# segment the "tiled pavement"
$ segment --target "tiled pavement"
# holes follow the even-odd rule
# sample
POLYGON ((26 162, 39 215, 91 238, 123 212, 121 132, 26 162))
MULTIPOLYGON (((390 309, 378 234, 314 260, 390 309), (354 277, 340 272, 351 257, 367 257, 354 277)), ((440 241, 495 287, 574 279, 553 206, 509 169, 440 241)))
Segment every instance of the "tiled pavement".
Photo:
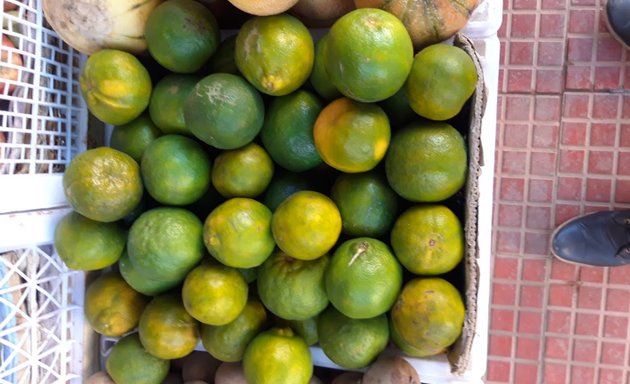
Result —
POLYGON ((579 267, 552 259, 549 250, 550 234, 557 225, 572 217, 591 211, 630 208, 630 52, 609 35, 602 17, 604 0, 504 0, 503 23, 500 30, 501 50, 497 128, 493 235, 493 269, 487 383, 537 383, 630 384, 630 267, 606 268, 579 267))

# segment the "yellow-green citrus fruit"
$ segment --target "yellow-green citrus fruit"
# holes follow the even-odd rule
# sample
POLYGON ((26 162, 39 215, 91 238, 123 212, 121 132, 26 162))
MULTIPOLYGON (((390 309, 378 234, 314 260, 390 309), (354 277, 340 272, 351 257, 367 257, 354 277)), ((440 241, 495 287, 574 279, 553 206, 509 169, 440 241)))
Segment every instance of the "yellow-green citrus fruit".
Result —
POLYGON ((82 152, 72 159, 65 171, 63 177, 63 185, 65 196, 74 210, 86 217, 96 221, 109 222, 120 220, 132 212, 141 201, 143 193, 143 185, 138 163, 130 156, 120 151, 107 147, 99 147, 82 152))
POLYGON ((161 131, 153 122, 147 112, 126 124, 114 127, 111 134, 110 141, 110 146, 131 156, 136 162, 140 163, 143 154, 146 148, 157 138, 162 135, 161 131))
POLYGON ((165 134, 177 134, 193 136, 186 124, 184 116, 184 103, 186 98, 201 78, 200 76, 189 74, 180 74, 170 73, 161 78, 155 85, 151 97, 148 109, 152 120, 159 129, 165 134))
POLYGON ((54 243, 57 253, 66 266, 71 269, 88 271, 101 269, 116 263, 125 249, 126 235, 125 231, 115 223, 107 223, 95 221, 87 218, 72 210, 62 217, 55 227, 54 236, 54 243))
POLYGON ((166 359, 162 359, 154 356, 145 350, 139 339, 138 333, 130 333, 119 340, 115 343, 106 359, 106 371, 116 384, 161 384, 168 374, 170 367, 170 361, 166 359))
POLYGON ((252 142, 244 146, 236 149, 222 151, 215 159, 211 175, 212 183, 216 189, 222 196, 227 198, 234 197, 256 197, 262 193, 266 189, 274 174, 274 164, 272 159, 262 146, 252 142))

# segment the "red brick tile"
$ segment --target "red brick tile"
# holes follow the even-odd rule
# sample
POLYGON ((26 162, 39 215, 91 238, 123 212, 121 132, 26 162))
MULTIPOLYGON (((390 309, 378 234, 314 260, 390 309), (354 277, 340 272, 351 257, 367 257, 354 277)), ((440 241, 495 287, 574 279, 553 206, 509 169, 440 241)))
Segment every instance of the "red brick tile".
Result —
POLYGON ((511 367, 509 362, 492 360, 493 359, 488 359, 487 367, 486 380, 493 382, 509 382, 511 373, 511 367))
POLYGON ((580 286, 578 287, 577 302, 577 307, 580 309, 600 309, 602 296, 602 291, 601 287, 580 286))
POLYGON ((568 282, 575 282, 578 276, 578 268, 575 264, 567 263, 563 261, 553 258, 551 268, 551 279, 562 280, 568 282))
POLYGON ((547 315, 547 332, 552 333, 563 334, 567 334, 572 333, 571 324, 571 312, 566 311, 562 311, 548 310, 547 315))
POLYGON ((532 104, 532 99, 530 96, 520 95, 508 95, 505 100, 506 106, 506 120, 515 121, 529 121, 530 111, 532 104))
POLYGON ((531 152, 530 175, 547 176, 551 176, 555 175, 556 171, 556 153, 538 152, 531 152))
POLYGON ((613 170, 614 153, 607 151, 589 151, 588 172, 592 174, 611 174, 613 170))
POLYGON ((572 65, 567 67, 565 83, 566 85, 566 89, 573 90, 589 90, 593 88, 593 83, 591 66, 583 65, 572 65))
POLYGON ((630 175, 630 153, 628 152, 619 152, 618 155, 618 161, 617 174, 620 175, 630 175))
POLYGON ((528 282, 543 282, 545 278, 546 262, 545 260, 527 260, 523 260, 522 277, 523 281, 528 282))
POLYGON ((496 255, 494 261, 494 278, 514 280, 518 277, 518 259, 511 257, 503 257, 496 255))
MULTIPOLYGON (((516 341, 516 358, 531 360, 538 360, 538 356, 540 351, 540 338, 518 337, 516 341)), ((517 363, 516 370, 517 377, 520 377, 519 367, 522 365, 518 364, 517 363)), ((536 373, 534 370, 534 376, 536 373)))
POLYGON ((579 270, 579 280, 582 282, 603 283, 604 279, 604 270, 599 267, 594 267, 582 266, 579 270))
POLYGON ((560 96, 537 96, 535 104, 534 119, 541 121, 558 121, 560 117, 561 103, 560 96))
POLYGON ((491 334, 489 337, 489 354, 496 357, 510 357, 512 350, 512 344, 513 340, 511 336, 501 335, 495 335, 491 334))
POLYGON ((591 37, 568 37, 568 50, 567 57, 569 62, 572 63, 588 62, 592 61, 593 57, 593 53, 594 39, 591 37))
POLYGON ((523 201, 524 195, 524 179, 503 177, 501 181, 500 199, 507 201, 514 201, 518 202, 523 201))
POLYGON ((620 147, 625 148, 630 148, 630 124, 621 124, 620 127, 620 147))
POLYGON ((564 78, 562 69, 541 69, 539 68, 536 72, 536 92, 539 94, 558 94, 562 93, 564 85, 564 78))
POLYGON ((535 38, 536 14, 512 14, 511 27, 511 31, 510 38, 535 38))
POLYGON ((527 162, 527 152, 505 150, 503 153, 502 163, 502 167, 501 169, 503 173, 513 174, 518 175, 524 175, 527 162))
POLYGON ((530 232, 526 232, 524 240, 524 253, 532 255, 540 255, 545 256, 549 255, 549 234, 545 233, 530 232))
POLYGON ((531 334, 538 335, 541 333, 542 325, 542 315, 540 312, 536 312, 521 310, 519 310, 518 315, 518 325, 517 329, 519 334, 531 334))
POLYGON ((595 383, 595 370, 592 366, 588 366, 572 365, 571 368, 570 384, 576 384, 595 383))
POLYGON ((511 310, 507 310, 491 308, 491 318, 490 329, 493 331, 503 331, 512 332, 514 331, 515 311, 511 310))
MULTIPOLYGON (((625 88, 630 88, 630 65, 626 65, 623 70, 621 78, 622 78, 621 82, 621 86, 625 88)), ((629 96, 625 95, 622 97, 627 100, 629 96)), ((629 116, 625 115, 623 116, 626 118, 629 116)), ((625 105, 625 100, 624 103, 625 105)))
POLYGON ((526 124, 506 124, 503 126, 504 132, 504 145, 509 147, 520 148, 527 148, 528 146, 529 126, 526 124))
POLYGON ((559 171, 567 173, 583 173, 585 155, 584 151, 580 150, 561 150, 560 153, 559 171))
POLYGON ((505 12, 504 12, 502 16, 502 22, 500 27, 498 31, 497 32, 497 36, 502 39, 508 36, 508 27, 510 18, 511 18, 509 13, 505 12))
POLYGON ((597 341, 592 340, 574 339, 573 354, 573 361, 583 362, 590 363, 595 363, 597 356, 597 341))
MULTIPOLYGON (((630 286, 630 266, 625 266, 621 267, 609 268, 609 284, 617 284, 626 285, 630 286)), ((625 297, 626 300, 630 299, 630 293, 626 292, 625 297)))
POLYGON ((518 253, 520 249, 520 232, 515 232, 500 230, 496 230, 496 239, 497 251, 503 253, 518 253))
POLYGON ((599 66, 595 68, 595 73, 594 90, 607 90, 616 89, 620 88, 621 84, 621 69, 617 66, 611 66, 613 67, 605 66, 599 66))
POLYGON ((512 3, 512 9, 517 10, 535 10, 537 7, 537 1, 535 0, 513 0, 512 3))
POLYGON ((608 288, 606 291, 606 310, 609 311, 619 312, 625 314, 630 310, 630 291, 624 289, 608 288))
MULTIPOLYGON (((626 119, 630 119, 630 95, 625 95, 623 96, 622 107, 622 118, 626 119)), ((625 84, 626 87, 630 88, 630 80, 626 79, 625 84)), ((627 66, 626 71, 626 76, 630 76, 630 70, 627 66)))
POLYGON ((617 133, 616 124, 612 123, 593 123, 591 127, 590 144, 594 146, 604 146, 611 147, 615 145, 615 141, 617 133))
POLYGON ((556 219, 555 224, 557 226, 574 217, 578 216, 580 213, 580 206, 572 204, 562 204, 558 203, 555 205, 556 211, 555 215, 556 219))
POLYGON ((619 96, 615 95, 601 94, 595 94, 593 101, 593 110, 592 114, 593 118, 600 119, 617 119, 619 108, 619 96))
POLYGON ((618 203, 630 203, 630 180, 617 180, 615 184, 615 196, 614 201, 618 203))
POLYGON ((589 111, 589 106, 590 98, 588 94, 569 94, 565 94, 564 100, 563 113, 563 117, 578 118, 587 118, 589 111))
POLYGON ((597 60, 601 62, 612 61, 617 62, 621 60, 622 56, 622 48, 620 44, 613 37, 607 36, 600 36, 597 40, 596 44, 597 46, 597 60))
POLYGON ((499 204, 498 213, 498 223, 500 226, 511 227, 519 227, 522 225, 523 211, 523 207, 515 205, 499 204))
POLYGON ((614 384, 623 383, 624 373, 623 369, 605 368, 603 367, 599 369, 599 384, 614 384))
POLYGON ((551 207, 540 207, 530 206, 527 207, 526 220, 526 227, 529 229, 551 229, 551 207))
POLYGON ((568 0, 541 0, 541 9, 550 10, 561 10, 566 9, 568 0))
POLYGON ((558 132, 559 130, 557 125, 534 125, 533 128, 532 143, 532 147, 536 148, 547 149, 553 148, 554 150, 557 146, 558 138, 558 132))
POLYGON ((555 306, 566 307, 571 307, 573 302, 573 297, 575 293, 574 287, 570 285, 560 284, 552 284, 549 289, 549 305, 555 306))
POLYGON ((568 358, 569 354, 570 346, 570 342, 568 338, 549 336, 545 338, 545 357, 547 358, 564 359, 568 358))
POLYGON ((529 183, 529 187, 528 200, 531 202, 551 202, 553 198, 553 180, 547 180, 531 179, 529 183))
POLYGON ((611 200, 612 188, 612 181, 605 179, 586 179, 586 200, 592 202, 608 202, 611 200))
POLYGON ((604 323, 603 334, 606 337, 616 338, 625 340, 628 335, 628 317, 624 316, 625 317, 610 315, 606 315, 604 319, 604 323))
POLYGON ((607 342, 602 342, 601 359, 601 363, 615 365, 624 366, 625 362, 625 353, 626 347, 625 343, 607 342))
POLYGON ((583 336, 597 336, 599 332, 599 315, 597 314, 581 313, 576 313, 575 326, 575 334, 583 336))
MULTIPOLYGON (((561 144, 565 145, 580 146, 584 145, 586 141, 587 124, 579 122, 563 122, 561 128, 561 144)), ((629 144, 630 142, 630 128, 628 131, 629 144)))
POLYGON ((563 200, 577 201, 581 201, 582 197, 583 179, 574 177, 559 177, 558 180, 557 194, 557 198, 563 200))
POLYGON ((548 14, 540 14, 540 24, 539 37, 544 38, 564 38, 565 36, 566 15, 563 13, 552 13, 548 14))
POLYGON ((534 62, 534 42, 528 42, 516 41, 509 43, 509 63, 512 65, 532 65, 534 62))
POLYGON ((519 303, 519 308, 542 308, 543 304, 544 289, 540 286, 536 286, 523 285, 521 288, 519 303))
POLYGON ((523 363, 517 362, 515 365, 515 381, 519 383, 526 384, 535 384, 539 382, 538 377, 538 364, 532 363, 523 363))
POLYGON ((494 282, 492 289, 492 304, 497 305, 509 305, 513 306, 516 302, 516 289, 515 285, 509 284, 498 283, 494 282))
POLYGON ((594 34, 596 25, 595 22, 596 18, 596 14, 595 10, 591 9, 577 9, 575 10, 570 10, 569 15, 568 32, 576 34, 594 34))
POLYGON ((544 377, 543 382, 546 384, 565 384, 566 380, 567 370, 568 366, 564 364, 559 364, 555 363, 545 362, 543 372, 544 377))
POLYGON ((538 51, 537 64, 540 66, 560 66, 564 64, 564 41, 539 41, 538 44, 538 51))
POLYGON ((532 91, 533 87, 533 74, 531 69, 509 69, 507 72, 507 91, 510 93, 528 93, 532 91))

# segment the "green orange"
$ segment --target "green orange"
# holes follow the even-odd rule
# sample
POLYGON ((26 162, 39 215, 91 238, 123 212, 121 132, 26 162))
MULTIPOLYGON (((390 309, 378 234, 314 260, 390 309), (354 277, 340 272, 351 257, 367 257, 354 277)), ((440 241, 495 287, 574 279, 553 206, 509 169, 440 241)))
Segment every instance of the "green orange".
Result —
POLYGON ((274 96, 282 96, 297 90, 307 81, 312 69, 314 58, 314 44, 310 33, 303 23, 296 18, 286 13, 276 15, 252 17, 243 24, 238 32, 235 44, 235 61, 238 68, 245 78, 257 88, 260 92, 274 96))
POLYGON ((138 333, 130 333, 119 340, 115 343, 106 359, 106 370, 108 374, 114 382, 122 384, 157 384, 162 383, 167 376, 170 368, 170 361, 156 357, 146 351, 140 341, 138 333))
POLYGON ((198 142, 191 138, 181 135, 172 134, 162 136, 151 143, 146 149, 141 162, 141 171, 145 187, 148 193, 158 202, 167 205, 185 205, 193 203, 205 194, 211 182, 211 161, 204 147, 198 142))
POLYGON ((161 78, 155 85, 151 97, 148 109, 152 120, 159 129, 165 134, 180 134, 189 136, 193 136, 186 124, 184 116, 184 103, 186 98, 201 78, 200 76, 189 74, 180 74, 170 73, 161 78))
POLYGON ((147 147, 157 138, 162 135, 162 131, 153 123, 148 113, 143 113, 135 119, 126 124, 114 127, 111 134, 110 141, 110 146, 131 156, 136 162, 140 163, 143 154, 147 147))
POLYGON ((307 173, 297 173, 286 171, 280 168, 275 171, 273 177, 262 196, 261 201, 272 211, 289 196, 298 191, 311 189, 313 184, 307 173))
POLYGON ((272 159, 264 148, 253 142, 236 149, 222 151, 215 159, 211 175, 212 184, 215 188, 222 196, 227 198, 234 197, 255 197, 261 194, 266 189, 272 178, 274 173, 274 164, 272 159))
POLYGON ((395 16, 383 10, 374 8, 364 8, 351 11, 337 20, 329 30, 324 54, 325 58, 325 70, 334 86, 345 96, 362 102, 373 102, 383 100, 395 94, 404 84, 411 69, 413 58, 413 43, 403 23, 395 16))
POLYGON ((128 253, 125 250, 118 261, 118 267, 121 275, 126 282, 135 290, 143 295, 154 296, 165 292, 176 287, 183 281, 184 277, 177 274, 174 278, 169 279, 161 278, 153 278, 150 276, 146 276, 134 266, 129 259, 128 253))
POLYGON ((266 206, 255 200, 248 198, 232 198, 219 205, 209 214, 204 223, 203 232, 203 240, 208 251, 213 257, 225 265, 237 268, 250 268, 258 266, 264 262, 274 250, 275 244, 271 230, 272 213, 266 206))
POLYGON ((105 222, 112 222, 123 218, 132 212, 141 201, 143 193, 143 184, 138 163, 130 156, 125 153, 109 147, 99 147, 82 152, 72 159, 64 173, 62 182, 65 196, 74 210, 90 219, 105 222))
POLYGON ((325 33, 315 44, 315 54, 313 68, 309 80, 311 85, 315 90, 319 96, 321 96, 324 100, 331 101, 342 96, 341 92, 333 85, 325 68, 325 52, 328 33, 325 33))

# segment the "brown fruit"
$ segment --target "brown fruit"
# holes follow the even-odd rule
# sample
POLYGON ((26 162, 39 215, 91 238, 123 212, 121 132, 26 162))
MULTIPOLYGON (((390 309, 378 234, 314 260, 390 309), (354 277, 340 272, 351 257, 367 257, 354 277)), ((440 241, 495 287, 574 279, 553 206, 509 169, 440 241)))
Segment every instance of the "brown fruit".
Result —
POLYGON ((408 384, 421 384, 420 377, 415 369, 407 360, 400 356, 382 356, 369 367, 363 376, 361 384, 397 384, 401 383, 408 384))

